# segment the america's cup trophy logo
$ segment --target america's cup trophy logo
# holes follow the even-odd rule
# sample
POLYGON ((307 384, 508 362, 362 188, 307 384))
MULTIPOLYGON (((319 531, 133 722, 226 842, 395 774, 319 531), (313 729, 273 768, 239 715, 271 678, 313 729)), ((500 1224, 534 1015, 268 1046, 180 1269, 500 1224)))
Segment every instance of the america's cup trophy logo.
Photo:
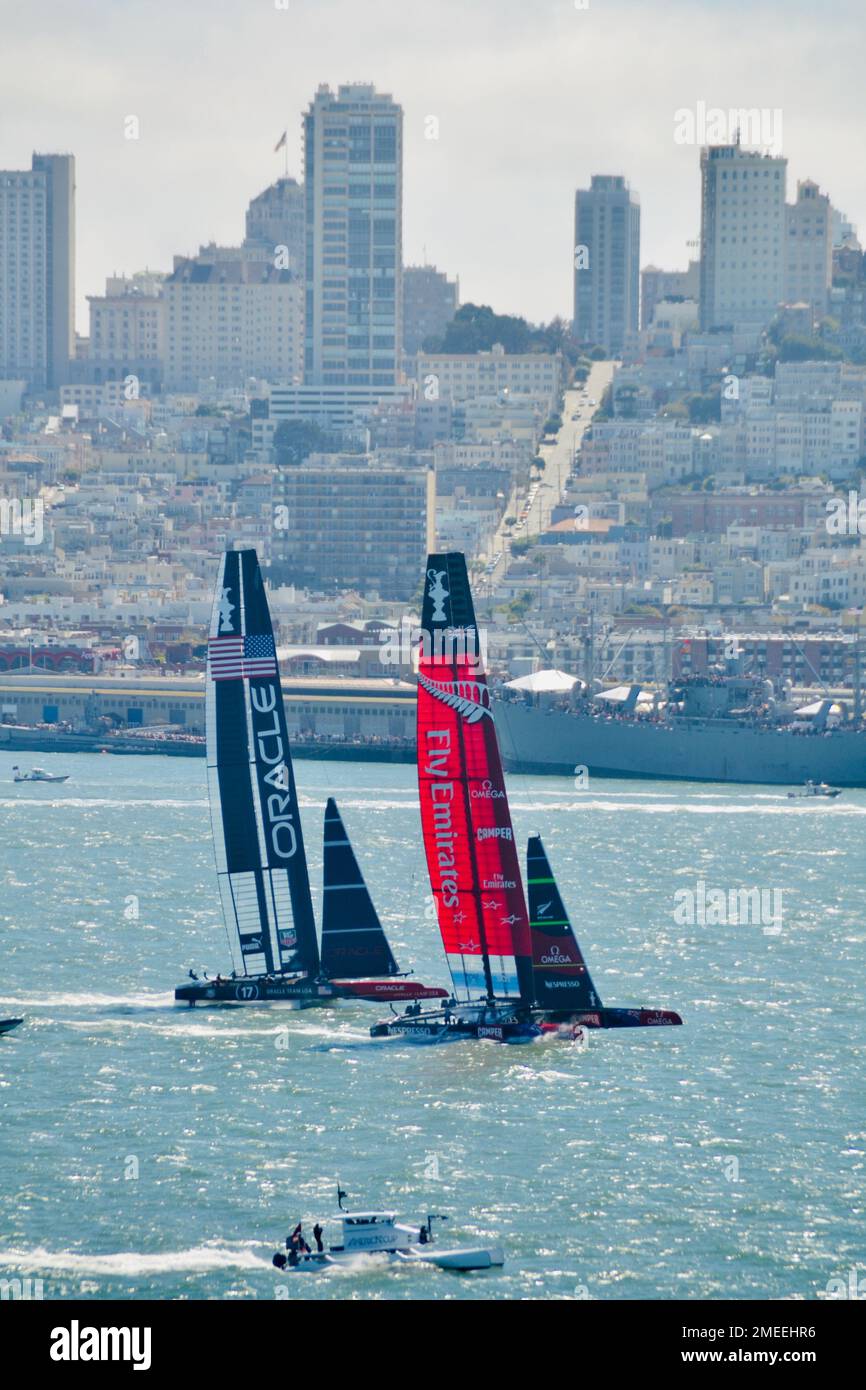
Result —
POLYGON ((449 597, 449 592, 445 587, 446 571, 439 571, 431 569, 428 573, 428 578, 431 582, 428 594, 434 605, 431 621, 437 623, 444 623, 447 619, 444 604, 445 599, 449 597))
POLYGON ((221 633, 232 630, 233 626, 233 621, 232 614, 236 606, 231 601, 228 587, 222 588, 218 605, 219 619, 219 626, 218 631, 221 633))

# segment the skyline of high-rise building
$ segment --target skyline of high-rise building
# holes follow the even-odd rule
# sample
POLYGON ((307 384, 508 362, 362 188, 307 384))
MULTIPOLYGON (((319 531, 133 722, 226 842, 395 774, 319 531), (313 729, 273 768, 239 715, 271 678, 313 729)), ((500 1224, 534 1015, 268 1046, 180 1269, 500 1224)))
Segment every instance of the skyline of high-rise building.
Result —
POLYGON ((784 298, 785 276, 784 248, 786 159, 747 149, 737 144, 704 147, 701 152, 701 243, 700 326, 704 330, 741 324, 768 326, 784 298))
POLYGON ((274 258, 283 245, 288 253, 288 269, 302 278, 304 273, 305 203, 304 188, 296 179, 286 176, 275 181, 250 201, 246 212, 244 248, 265 250, 274 258))
POLYGON ((392 387, 399 381, 402 331, 402 201, 403 111, 390 95, 377 92, 372 84, 342 84, 335 93, 325 84, 320 85, 303 118, 306 213, 305 384, 319 386, 392 387))
POLYGON ((638 329, 640 294, 640 207, 638 198, 622 175, 592 175, 589 189, 580 189, 575 192, 574 253, 574 298, 573 317, 575 337, 583 344, 601 346, 614 355, 621 352, 627 335, 638 329))
POLYGON ((86 376, 93 384, 124 380, 131 373, 152 392, 161 385, 165 354, 165 319, 164 274, 144 271, 130 276, 108 276, 103 296, 88 296, 90 328, 85 371, 77 370, 76 377, 86 376))
MULTIPOLYGON (((318 246, 319 266, 304 287, 313 318, 306 316, 306 385, 358 393, 359 408, 401 380, 397 342, 415 349, 430 326, 441 332, 456 303, 456 282, 430 266, 398 267, 402 216, 402 109, 370 84, 346 84, 335 93, 323 85, 303 118, 306 139, 323 141, 317 168, 318 192, 285 175, 251 199, 246 211, 246 236, 240 248, 208 246, 209 259, 256 262, 262 271, 286 245, 291 272, 297 275, 307 239, 318 246)), ((25 381, 28 389, 55 389, 67 381, 109 381, 132 371, 156 389, 163 355, 161 308, 142 304, 140 287, 91 296, 91 338, 75 339, 71 328, 74 284, 74 155, 34 155, 31 169, 0 174, 2 294, 0 298, 0 379, 25 381), (140 342, 155 329, 160 342, 140 342)), ((856 244, 856 231, 812 180, 798 181, 796 203, 785 204, 786 160, 735 146, 708 146, 701 151, 703 256, 682 273, 644 269, 641 322, 646 326, 658 297, 694 293, 694 274, 700 270, 701 326, 722 327, 731 322, 767 325, 781 304, 809 303, 816 318, 828 312, 835 242, 856 244)), ((575 194, 576 252, 585 251, 586 263, 574 265, 575 327, 580 340, 618 353, 633 326, 631 263, 639 258, 640 208, 624 177, 594 175, 589 189, 575 194)), ((278 379, 299 385, 305 369, 296 366, 293 342, 278 379)), ((272 352, 242 353, 246 360, 279 361, 272 352)))
POLYGON ((403 351, 412 355, 421 349, 426 339, 440 336, 456 312, 459 302, 459 279, 450 280, 446 274, 432 265, 403 267, 403 351))
POLYGON ((808 303, 815 318, 826 314, 832 279, 832 211, 829 196, 821 193, 818 184, 811 180, 798 181, 796 201, 785 208, 785 274, 784 297, 787 304, 808 303))
POLYGON ((75 163, 73 154, 33 154, 30 170, 0 172, 0 378, 26 381, 32 389, 56 389, 63 381, 75 352, 74 323, 75 235, 75 163))
POLYGON ((277 268, 271 259, 244 254, 241 248, 203 247, 196 258, 175 257, 175 268, 165 281, 165 386, 172 390, 196 390, 201 381, 214 378, 218 385, 243 387, 251 377, 275 381, 299 381, 302 361, 302 283, 290 270, 277 268))

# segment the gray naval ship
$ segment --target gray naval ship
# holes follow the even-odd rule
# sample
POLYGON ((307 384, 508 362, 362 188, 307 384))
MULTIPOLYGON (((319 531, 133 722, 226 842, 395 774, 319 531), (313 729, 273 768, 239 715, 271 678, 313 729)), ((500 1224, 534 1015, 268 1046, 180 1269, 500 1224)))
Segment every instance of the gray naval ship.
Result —
POLYGON ((507 771, 523 773, 688 780, 786 785, 823 782, 839 787, 866 787, 866 728, 862 719, 859 687, 850 702, 822 695, 804 704, 794 699, 789 682, 781 690, 769 680, 719 671, 709 675, 671 681, 665 693, 634 685, 590 696, 578 683, 570 696, 527 695, 500 686, 493 712, 507 771))

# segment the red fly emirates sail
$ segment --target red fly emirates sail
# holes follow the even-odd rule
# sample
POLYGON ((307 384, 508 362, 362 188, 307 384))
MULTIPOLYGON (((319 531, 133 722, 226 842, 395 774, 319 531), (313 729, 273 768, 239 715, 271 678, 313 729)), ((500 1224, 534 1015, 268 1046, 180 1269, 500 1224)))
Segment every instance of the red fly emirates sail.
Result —
POLYGON ((532 1003, 532 963, 528 915, 464 555, 456 552, 428 556, 422 616, 422 637, 418 681, 417 728, 419 789, 425 852, 444 945, 458 1000, 495 999, 532 1003))

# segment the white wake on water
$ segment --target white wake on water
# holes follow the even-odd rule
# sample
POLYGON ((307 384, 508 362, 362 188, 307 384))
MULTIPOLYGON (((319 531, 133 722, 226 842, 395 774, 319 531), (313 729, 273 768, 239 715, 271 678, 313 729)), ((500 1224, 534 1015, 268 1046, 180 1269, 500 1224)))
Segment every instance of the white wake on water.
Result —
MULTIPOLYGON (((729 801, 695 804, 679 802, 643 802, 600 800, 577 795, 572 799, 555 803, 543 803, 511 801, 511 810, 523 812, 556 811, 590 811, 629 812, 655 814, 728 815, 744 815, 775 816, 829 814, 828 804, 789 804, 762 805, 729 801)), ((866 816, 866 806, 832 803, 834 816, 866 816)))
POLYGON ((86 809, 91 808, 112 808, 129 809, 140 807, 161 809, 166 808, 185 808, 189 807, 208 808, 209 802, 205 799, 182 799, 132 798, 126 799, 70 796, 47 798, 36 797, 0 798, 0 808, 4 807, 58 808, 86 809))
POLYGON ((228 1269, 257 1270, 271 1268, 271 1263, 249 1249, 232 1249, 226 1246, 201 1246, 179 1251, 146 1254, 130 1251, 107 1254, 91 1254, 65 1251, 53 1252, 40 1248, 30 1251, 13 1249, 0 1251, 0 1266, 38 1274, 44 1278, 54 1274, 95 1274, 110 1277, 128 1277, 189 1272, 204 1273, 228 1269))
POLYGON ((61 993, 55 994, 36 992, 25 995, 0 997, 0 1005, 30 1009, 42 1007, 61 1008, 118 1008, 159 1010, 176 1007, 172 993, 146 993, 117 996, 94 993, 61 993))

